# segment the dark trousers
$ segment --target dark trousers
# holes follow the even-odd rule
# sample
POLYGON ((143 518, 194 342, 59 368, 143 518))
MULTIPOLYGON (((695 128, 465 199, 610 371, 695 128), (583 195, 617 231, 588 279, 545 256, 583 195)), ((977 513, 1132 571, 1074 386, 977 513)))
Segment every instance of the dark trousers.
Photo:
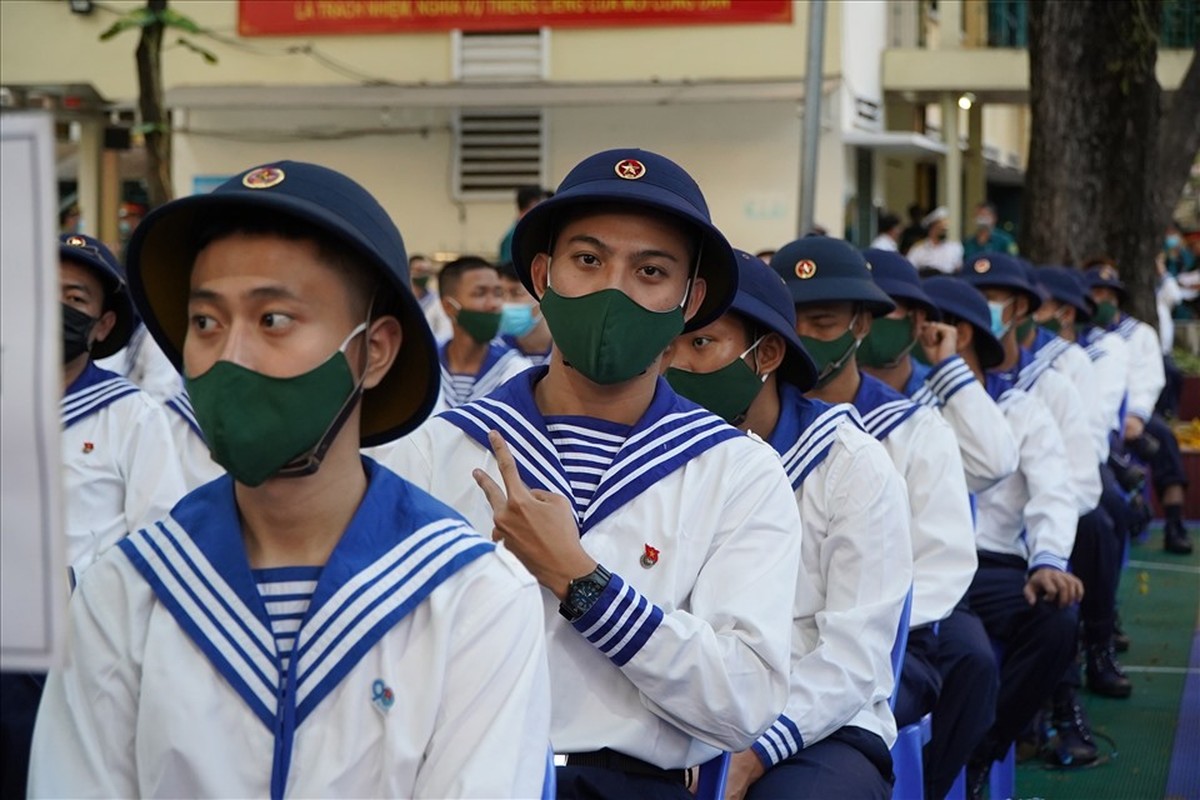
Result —
POLYGON ((1183 373, 1170 355, 1164 357, 1164 370, 1165 384, 1156 404, 1155 413, 1166 416, 1178 417, 1183 386, 1183 373))
POLYGON ((938 641, 933 625, 910 630, 901 671, 900 682, 897 691, 894 713, 897 729, 914 723, 933 710, 942 688, 942 677, 936 665, 938 641))
POLYGON ((1071 571, 1084 583, 1085 591, 1078 613, 1084 625, 1084 639, 1086 644, 1105 644, 1111 639, 1115 617, 1116 594, 1124 543, 1110 515, 1100 506, 1079 519, 1074 547, 1071 557, 1071 571))
POLYGON ((1001 648, 1000 682, 994 723, 977 755, 994 760, 1002 755, 1050 694, 1076 651, 1078 616, 1074 607, 1061 608, 1042 600, 1031 606, 1022 594, 1027 575, 1027 563, 1018 556, 980 551, 979 566, 968 593, 969 606, 978 616, 988 635, 1001 648))
POLYGON ((775 766, 751 786, 746 800, 774 800, 779 797, 788 800, 825 800, 832 798, 851 800, 867 799, 890 800, 894 780, 890 753, 880 737, 863 729, 846 726, 775 766))
POLYGON ((645 798, 649 800, 695 800, 683 782, 674 782, 656 777, 634 774, 598 767, 568 765, 556 767, 557 800, 625 800, 629 798, 645 798))
POLYGON ((34 724, 46 677, 44 673, 29 673, 5 672, 0 674, 0 749, 3 761, 0 773, 0 798, 24 798, 27 794, 26 789, 34 724))
POLYGON ((991 643, 981 621, 968 607, 965 599, 950 615, 939 623, 937 667, 942 677, 941 693, 933 710, 931 739, 925 750, 926 797, 941 798, 946 796, 962 768, 994 723, 1000 682, 999 670, 991 643))
POLYGON ((1161 495, 1165 488, 1176 485, 1186 486, 1188 482, 1178 442, 1172 430, 1162 417, 1154 415, 1145 423, 1145 431, 1159 441, 1159 447, 1149 461, 1152 481, 1161 503, 1161 495))

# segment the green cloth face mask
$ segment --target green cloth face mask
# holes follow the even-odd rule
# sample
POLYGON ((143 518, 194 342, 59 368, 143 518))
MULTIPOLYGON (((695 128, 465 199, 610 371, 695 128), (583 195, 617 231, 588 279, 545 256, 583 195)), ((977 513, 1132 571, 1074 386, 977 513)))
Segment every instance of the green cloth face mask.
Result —
POLYGON ((1032 316, 1028 316, 1020 323, 1016 327, 1016 331, 1018 343, 1023 342, 1033 330, 1036 324, 1032 316))
POLYGON ((761 390, 768 375, 759 376, 744 360, 745 356, 754 350, 762 338, 728 364, 712 372, 698 373, 670 367, 664 376, 676 393, 702 406, 731 424, 738 425, 761 390))
POLYGON ((1118 308, 1116 304, 1110 301, 1105 301, 1097 304, 1096 312, 1093 316, 1093 320, 1095 324, 1101 327, 1107 327, 1112 321, 1118 312, 1118 308))
POLYGON ((541 311, 564 362, 598 385, 610 385, 627 381, 643 373, 685 327, 684 310, 692 283, 689 278, 683 301, 676 307, 664 312, 655 312, 641 306, 620 290, 611 288, 576 297, 563 297, 548 284, 541 301, 541 311))
POLYGON ((1058 311, 1052 317, 1039 324, 1041 328, 1055 335, 1060 335, 1063 326, 1063 322, 1061 317, 1062 311, 1058 311))
POLYGON ((236 481, 250 487, 257 487, 273 476, 298 477, 316 472, 326 452, 361 394, 362 382, 355 383, 344 351, 351 340, 368 328, 364 322, 355 328, 331 357, 312 370, 290 378, 270 377, 228 361, 218 361, 200 377, 184 377, 197 422, 216 462, 226 469, 236 481))
POLYGON ((857 313, 851 320, 847 330, 834 340, 826 341, 804 336, 799 337, 805 349, 813 360, 818 370, 818 377, 813 389, 819 389, 826 385, 839 375, 849 362, 859 346, 860 342, 854 335, 853 330, 857 317, 857 313))
POLYGON ((492 341, 498 334, 502 317, 501 312, 488 312, 465 309, 453 298, 447 298, 448 302, 452 304, 457 310, 456 321, 477 344, 486 344, 492 341))
POLYGON ((893 368, 906 358, 916 343, 911 319, 906 316, 902 318, 879 317, 872 322, 871 330, 862 342, 858 352, 858 360, 862 365, 872 368, 893 368))

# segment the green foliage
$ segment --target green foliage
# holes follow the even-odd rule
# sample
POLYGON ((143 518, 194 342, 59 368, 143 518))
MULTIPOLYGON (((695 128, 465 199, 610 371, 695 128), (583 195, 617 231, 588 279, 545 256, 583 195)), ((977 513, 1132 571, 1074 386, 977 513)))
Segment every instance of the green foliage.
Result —
POLYGON ((1196 355, 1181 347, 1177 346, 1173 348, 1172 357, 1177 367, 1185 374, 1191 376, 1200 376, 1200 355, 1196 355))
MULTIPOLYGON (((101 41, 107 41, 128 30, 141 30, 157 24, 166 29, 176 29, 190 34, 202 36, 208 33, 191 19, 169 8, 157 11, 147 7, 139 7, 124 14, 99 36, 101 41)), ((180 36, 175 43, 202 57, 206 63, 216 64, 218 60, 214 53, 190 40, 180 36)))

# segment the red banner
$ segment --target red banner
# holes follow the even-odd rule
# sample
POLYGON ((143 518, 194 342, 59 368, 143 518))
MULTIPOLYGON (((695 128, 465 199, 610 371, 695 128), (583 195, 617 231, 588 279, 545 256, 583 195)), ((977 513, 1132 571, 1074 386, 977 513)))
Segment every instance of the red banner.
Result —
POLYGON ((792 19, 792 0, 239 0, 239 34, 243 36, 381 34, 448 30, 489 31, 530 30, 545 27, 578 27, 671 26, 747 23, 790 23, 792 19))

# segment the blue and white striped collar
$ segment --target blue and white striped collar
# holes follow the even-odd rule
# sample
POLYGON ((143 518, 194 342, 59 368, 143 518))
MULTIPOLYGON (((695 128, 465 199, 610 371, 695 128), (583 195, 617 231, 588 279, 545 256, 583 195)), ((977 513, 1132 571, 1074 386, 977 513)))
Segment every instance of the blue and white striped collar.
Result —
POLYGON ((1106 330, 1110 332, 1115 332, 1127 341, 1131 338, 1138 325, 1138 320, 1132 316, 1123 315, 1119 321, 1108 326, 1106 330))
POLYGON ((842 424, 851 424, 861 428, 855 411, 850 404, 832 405, 818 400, 807 398, 795 387, 789 384, 779 384, 780 416, 768 441, 780 456, 793 489, 798 490, 810 472, 820 465, 831 449, 838 429, 842 424))
POLYGON ((279 741, 272 779, 272 797, 283 796, 294 731, 376 643, 452 574, 495 547, 470 529, 458 514, 367 458, 363 459, 369 485, 360 505, 324 567, 300 629, 288 670, 282 674, 267 611, 248 563, 230 476, 223 476, 195 490, 177 504, 167 519, 122 539, 119 545, 188 635, 279 741))
POLYGON ((60 414, 64 430, 125 396, 139 392, 138 387, 123 377, 98 367, 94 362, 89 361, 82 374, 68 387, 60 404, 60 414))
MULTIPOLYGON (((594 496, 582 519, 577 519, 581 536, 653 485, 712 447, 743 434, 706 410, 674 393, 666 381, 659 377, 650 406, 634 426, 599 483, 594 496)), ((509 381, 488 396, 443 413, 439 416, 457 427, 490 452, 488 431, 497 430, 508 444, 525 484, 573 499, 569 482, 534 398, 534 386, 548 371, 547 366, 530 369, 509 381)))
POLYGON ((860 372, 860 385, 853 400, 853 404, 861 419, 864 429, 878 440, 883 441, 897 427, 919 410, 920 406, 885 383, 867 374, 860 372))
POLYGON ((520 352, 497 339, 492 341, 479 370, 474 376, 469 393, 464 397, 454 395, 455 377, 461 373, 452 373, 449 369, 446 352, 449 342, 443 343, 439 348, 439 359, 441 363, 441 389, 448 406, 457 405, 486 396, 500 386, 502 374, 507 363, 521 356, 520 352))
POLYGON ((165 402, 166 407, 178 414, 201 440, 205 439, 204 435, 195 417, 195 413, 186 390, 183 390, 165 402))

